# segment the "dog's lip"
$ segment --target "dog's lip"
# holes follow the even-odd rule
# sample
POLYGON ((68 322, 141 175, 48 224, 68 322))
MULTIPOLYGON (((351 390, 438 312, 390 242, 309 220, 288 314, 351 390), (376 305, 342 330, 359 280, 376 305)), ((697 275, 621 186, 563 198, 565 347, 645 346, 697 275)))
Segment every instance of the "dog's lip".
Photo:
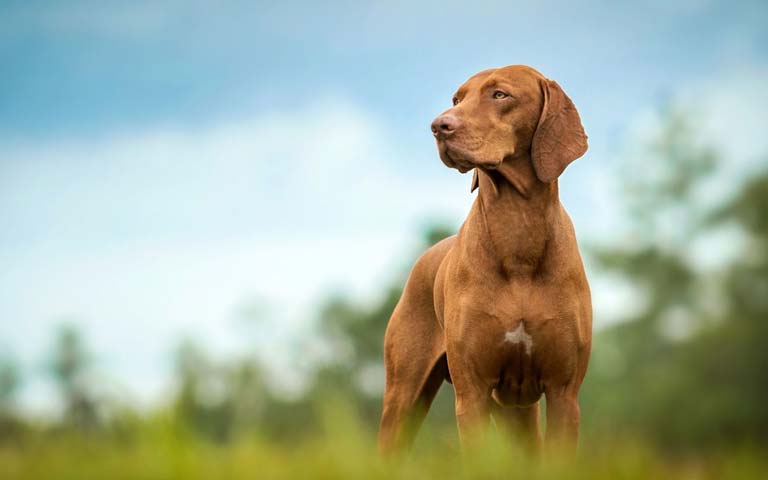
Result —
POLYGON ((474 152, 470 152, 454 144, 451 144, 447 141, 440 141, 438 146, 442 157, 450 162, 448 166, 458 169, 461 173, 465 173, 470 170, 477 167, 488 169, 496 169, 501 162, 485 162, 478 160, 474 152))
POLYGON ((475 167, 471 162, 467 162, 463 157, 458 157, 454 154, 447 148, 441 148, 440 153, 441 158, 448 167, 454 168, 458 170, 462 173, 465 173, 475 167))

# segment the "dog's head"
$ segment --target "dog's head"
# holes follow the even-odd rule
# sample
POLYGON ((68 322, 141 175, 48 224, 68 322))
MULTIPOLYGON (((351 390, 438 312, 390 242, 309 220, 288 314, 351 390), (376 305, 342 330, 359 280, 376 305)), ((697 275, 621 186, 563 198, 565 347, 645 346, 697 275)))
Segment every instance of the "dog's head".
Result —
POLYGON ((435 136, 441 160, 449 167, 457 169, 463 173, 475 168, 496 169, 506 160, 525 154, 530 156, 537 179, 546 183, 554 181, 570 163, 584 154, 587 149, 587 140, 577 111, 573 103, 556 82, 548 79, 532 68, 519 65, 481 71, 471 77, 457 90, 453 98, 453 107, 440 114, 432 123, 432 131, 435 136))

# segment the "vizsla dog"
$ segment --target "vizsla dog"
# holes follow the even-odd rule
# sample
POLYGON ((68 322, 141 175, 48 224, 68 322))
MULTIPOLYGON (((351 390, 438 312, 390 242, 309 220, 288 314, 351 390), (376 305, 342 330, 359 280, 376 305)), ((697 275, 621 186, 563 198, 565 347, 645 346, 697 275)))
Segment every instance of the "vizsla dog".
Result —
POLYGON ((455 387, 455 409, 461 443, 465 445, 488 425, 492 408, 496 422, 522 434, 536 451, 541 443, 539 399, 544 395, 547 403, 547 442, 573 451, 577 441, 580 417, 578 393, 587 368, 591 344, 591 297, 570 218, 559 201, 557 179, 567 165, 584 154, 588 143, 575 106, 559 85, 528 66, 513 66, 482 71, 463 83, 453 98, 453 106, 431 123, 442 163, 463 173, 474 169, 471 191, 480 188, 476 200, 457 235, 444 239, 424 253, 415 264, 387 327, 385 342, 386 385, 379 437, 381 449, 386 453, 409 445, 444 379, 455 387))

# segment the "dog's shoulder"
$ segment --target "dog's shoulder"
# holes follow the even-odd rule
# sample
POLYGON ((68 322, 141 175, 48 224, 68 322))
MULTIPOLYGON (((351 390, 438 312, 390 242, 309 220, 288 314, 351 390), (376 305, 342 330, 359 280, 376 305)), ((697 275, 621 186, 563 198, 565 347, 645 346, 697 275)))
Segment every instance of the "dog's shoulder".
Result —
POLYGON ((417 260, 413 268, 411 275, 418 274, 422 274, 428 277, 434 277, 439 267, 443 260, 448 254, 455 244, 457 236, 453 235, 441 240, 433 245, 422 254, 417 260))

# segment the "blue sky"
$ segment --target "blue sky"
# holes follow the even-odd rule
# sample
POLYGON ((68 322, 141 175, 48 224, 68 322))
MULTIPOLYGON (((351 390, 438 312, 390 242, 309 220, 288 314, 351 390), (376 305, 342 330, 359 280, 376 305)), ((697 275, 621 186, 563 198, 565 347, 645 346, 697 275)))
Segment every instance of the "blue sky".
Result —
MULTIPOLYGON (((193 335, 215 354, 229 355, 255 348, 289 378, 292 367, 287 347, 309 328, 309 313, 328 292, 348 290, 364 297, 400 269, 422 226, 434 217, 458 226, 470 204, 469 179, 445 168, 437 158, 428 125, 449 103, 453 90, 478 69, 515 63, 530 64, 560 83, 578 106, 590 140, 589 154, 569 168, 561 182, 562 196, 582 240, 611 237, 618 221, 621 193, 615 189, 616 161, 628 140, 653 130, 655 107, 666 101, 684 104, 700 114, 702 136, 730 155, 734 173, 754 164, 768 148, 763 132, 768 108, 768 9, 764 3, 681 0, 644 2, 344 2, 56 2, 0 1, 0 266, 0 349, 19 359, 29 377, 23 398, 34 407, 49 387, 40 374, 55 325, 70 318, 82 326, 103 377, 149 401, 161 395, 168 378, 170 351, 179 338, 193 335), (241 312, 257 302, 267 322, 259 328, 243 324, 241 312)), ((619 308, 621 296, 602 287, 594 280, 598 312, 619 308)))

